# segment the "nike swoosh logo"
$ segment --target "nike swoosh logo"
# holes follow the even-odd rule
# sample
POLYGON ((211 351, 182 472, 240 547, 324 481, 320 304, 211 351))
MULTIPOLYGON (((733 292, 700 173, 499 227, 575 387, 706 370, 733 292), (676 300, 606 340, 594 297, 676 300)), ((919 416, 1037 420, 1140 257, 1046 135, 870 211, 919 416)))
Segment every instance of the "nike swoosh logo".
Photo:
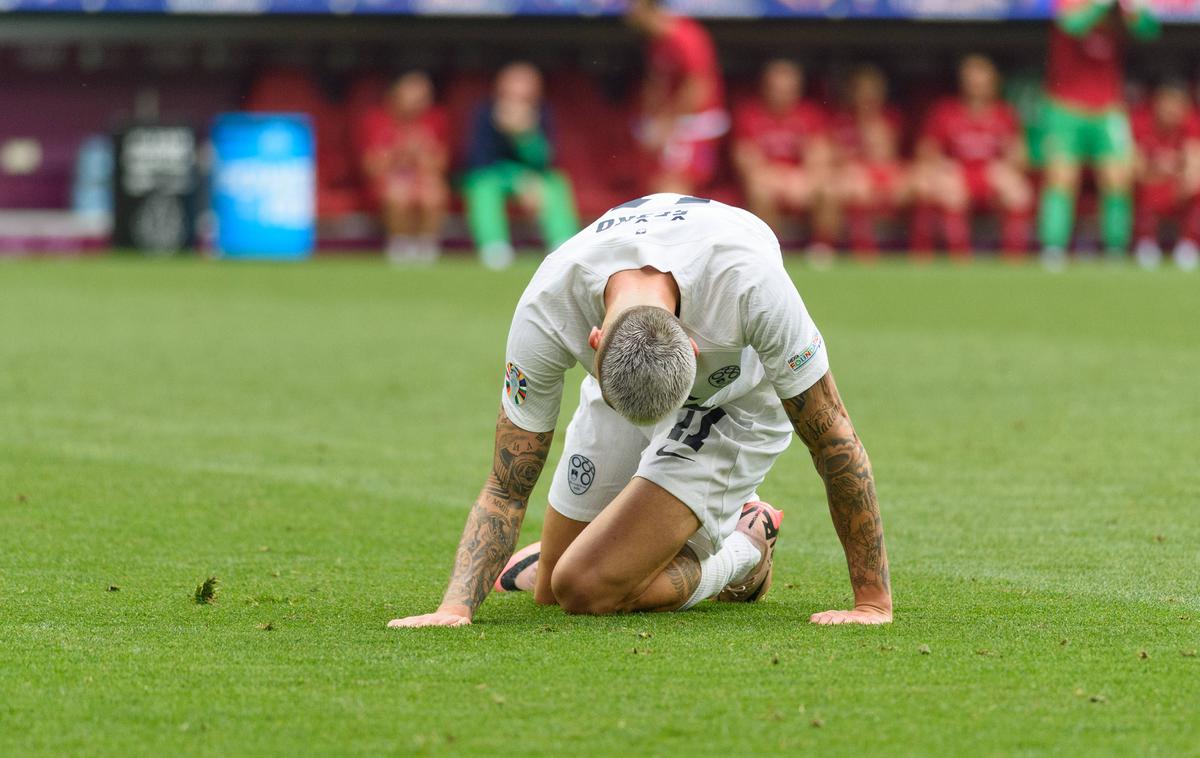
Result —
POLYGON ((693 461, 694 459, 672 452, 667 451, 665 445, 656 451, 656 455, 663 457, 673 457, 684 460, 693 461))

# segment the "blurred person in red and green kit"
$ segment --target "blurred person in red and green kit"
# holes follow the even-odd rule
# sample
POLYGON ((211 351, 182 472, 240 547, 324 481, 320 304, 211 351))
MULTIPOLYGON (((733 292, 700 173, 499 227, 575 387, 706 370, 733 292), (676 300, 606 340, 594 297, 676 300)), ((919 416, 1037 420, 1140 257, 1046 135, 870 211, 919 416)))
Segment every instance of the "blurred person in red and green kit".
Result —
POLYGON ((467 155, 468 170, 463 181, 468 224, 483 263, 490 268, 505 268, 513 262, 515 256, 510 237, 506 206, 510 198, 525 213, 536 216, 546 249, 552 251, 579 231, 579 223, 570 182, 566 175, 555 167, 551 114, 543 100, 543 80, 539 70, 527 62, 514 62, 503 67, 496 76, 493 96, 477 107, 472 119, 467 155))
POLYGON ((671 13, 663 0, 630 0, 625 17, 628 24, 648 39, 646 76, 641 95, 641 113, 633 133, 646 158, 644 182, 648 191, 690 194, 700 191, 713 179, 720 162, 720 139, 729 131, 730 119, 724 105, 724 86, 714 45, 708 33, 700 23, 671 13))
POLYGON ((424 72, 415 71, 404 74, 390 88, 383 107, 368 113, 361 124, 363 150, 362 167, 371 199, 379 208, 388 237, 385 251, 393 263, 430 262, 439 255, 439 238, 449 196, 446 176, 449 154, 445 113, 434 104, 434 92, 431 80, 424 72))
POLYGON ((1133 131, 1137 149, 1136 235, 1135 258, 1145 268, 1157 267, 1162 257, 1159 236, 1160 221, 1174 221, 1177 229, 1177 237, 1173 255, 1176 264, 1185 271, 1200 268, 1200 115, 1193 106, 1185 81, 1171 80, 1158 85, 1148 106, 1133 115, 1133 131))
POLYGON ((1134 152, 1130 123, 1122 96, 1125 49, 1129 38, 1143 41, 1155 38, 1161 29, 1146 0, 1060 0, 1051 32, 1046 83, 1047 102, 1043 111, 1045 180, 1040 209, 1039 230, 1043 248, 1043 261, 1052 268, 1063 265, 1074 225, 1075 203, 1082 166, 1094 167, 1101 197, 1101 235, 1107 254, 1117 259, 1128 252, 1132 233, 1133 215, 1132 191, 1134 152))

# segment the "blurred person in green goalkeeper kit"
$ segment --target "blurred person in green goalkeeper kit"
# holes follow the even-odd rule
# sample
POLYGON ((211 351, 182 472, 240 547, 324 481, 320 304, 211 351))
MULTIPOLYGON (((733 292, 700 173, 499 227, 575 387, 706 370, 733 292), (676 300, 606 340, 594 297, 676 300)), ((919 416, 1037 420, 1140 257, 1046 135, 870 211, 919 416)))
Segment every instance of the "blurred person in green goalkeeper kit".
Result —
POLYGON ((1130 245, 1133 217, 1131 190, 1134 152, 1131 130, 1123 99, 1123 69, 1125 48, 1130 36, 1137 40, 1154 39, 1161 29, 1146 0, 1058 0, 1056 18, 1051 31, 1046 82, 1047 99, 1043 116, 1044 137, 1042 147, 1046 168, 1039 223, 1044 263, 1055 268, 1063 263, 1072 234, 1081 166, 1093 165, 1101 195, 1101 237, 1109 256, 1124 257, 1130 245))
POLYGON ((511 197, 524 212, 536 215, 546 248, 552 250, 575 234, 579 226, 570 183, 565 174, 554 167, 551 116, 542 99, 542 78, 540 72, 529 63, 517 62, 505 66, 496 76, 494 95, 479 106, 473 116, 467 153, 468 169, 463 184, 469 227, 484 264, 492 268, 504 268, 513 262, 514 254, 509 232, 506 204, 511 197))

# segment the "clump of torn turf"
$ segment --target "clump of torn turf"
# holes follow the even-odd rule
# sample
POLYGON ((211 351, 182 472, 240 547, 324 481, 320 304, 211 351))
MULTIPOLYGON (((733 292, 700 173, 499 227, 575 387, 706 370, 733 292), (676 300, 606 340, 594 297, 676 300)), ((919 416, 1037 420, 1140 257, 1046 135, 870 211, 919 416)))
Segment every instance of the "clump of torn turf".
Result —
POLYGON ((198 604, 210 604, 215 602, 219 580, 216 576, 210 576, 197 586, 194 595, 195 602, 198 604))

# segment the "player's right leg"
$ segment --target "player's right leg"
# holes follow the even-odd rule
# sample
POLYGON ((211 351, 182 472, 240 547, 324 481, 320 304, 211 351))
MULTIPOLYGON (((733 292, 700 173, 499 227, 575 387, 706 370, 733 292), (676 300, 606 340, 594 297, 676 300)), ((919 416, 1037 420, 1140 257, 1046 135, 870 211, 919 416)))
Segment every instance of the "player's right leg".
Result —
POLYGON ((837 190, 826 168, 808 170, 813 191, 811 201, 811 222, 812 232, 810 246, 808 252, 810 258, 821 259, 833 259, 841 226, 842 214, 842 207, 837 190))
POLYGON ((986 181, 982 198, 985 202, 990 199, 1000 210, 1002 217, 1001 252, 1007 259, 1016 259, 1024 257, 1029 240, 1030 222, 1034 201, 1033 183, 1021 168, 1005 161, 997 161, 987 166, 986 181))
POLYGON ((1115 109, 1103 115, 1092 117, 1090 123, 1097 181, 1101 197, 1101 234, 1108 256, 1119 259, 1128 253, 1133 229, 1133 213, 1132 190, 1134 167, 1134 155, 1132 134, 1127 114, 1123 110, 1115 109))
POLYGON ((514 256, 510 238, 506 206, 507 197, 514 192, 514 169, 504 164, 497 164, 472 170, 464 177, 463 188, 468 224, 472 237, 484 264, 490 268, 504 268, 512 263, 514 256))
POLYGON ((1200 267, 1200 191, 1189 196, 1181 225, 1180 234, 1173 253, 1174 262, 1181 269, 1187 271, 1193 271, 1200 267))
POLYGON ((543 525, 534 591, 536 603, 557 604, 551 581, 560 558, 585 529, 626 487, 636 472, 642 451, 648 440, 648 432, 630 423, 605 403, 595 380, 588 375, 581 383, 578 406, 566 430, 562 455, 553 476, 549 492, 549 503, 543 525))
POLYGON ((384 226, 387 235, 386 254, 392 263, 405 263, 415 261, 418 257, 415 234, 416 218, 413 212, 412 192, 409 178, 386 176, 379 181, 377 192, 384 226))
POLYGON ((1052 101, 1047 101, 1044 107, 1043 123, 1044 133, 1042 146, 1045 163, 1045 179, 1039 207, 1039 235, 1043 249, 1042 258, 1045 266, 1057 269, 1063 265, 1074 226, 1075 201, 1080 177, 1080 167, 1086 153, 1083 142, 1087 128, 1084 117, 1052 101))
POLYGON ((773 165, 765 164, 746 168, 741 175, 741 186, 747 209, 770 226, 777 234, 781 231, 782 213, 780 198, 781 192, 778 171, 773 165))
POLYGON ((569 613, 590 614, 622 613, 637 610, 672 610, 685 604, 699 584, 701 569, 699 559, 687 545, 689 539, 700 527, 700 522, 692 510, 659 485, 641 478, 635 478, 578 536, 560 559, 551 577, 552 591, 558 603, 569 613))
POLYGON ((1176 206, 1175 187, 1173 183, 1155 182, 1143 182, 1136 188, 1135 199, 1134 233, 1136 242, 1134 251, 1136 262, 1144 268, 1155 268, 1160 264, 1163 255, 1159 237, 1159 220, 1172 216, 1176 206))
POLYGON ((553 595, 568 613, 596 614, 680 610, 722 593, 729 602, 752 602, 762 596, 769 584, 774 544, 782 514, 762 503, 748 503, 736 532, 724 539, 718 551, 709 553, 710 542, 703 534, 698 513, 659 485, 639 476, 576 538, 561 559, 551 577, 553 595))
POLYGON ((580 521, 564 516, 555 509, 551 502, 546 511, 538 551, 536 574, 534 586, 534 599, 538 604, 547 605, 557 604, 551 585, 551 579, 559 560, 563 554, 588 525, 588 521, 580 521))
POLYGON ((911 177, 913 193, 913 210, 909 241, 909 253, 915 259, 925 261, 932 259, 936 248, 937 225, 941 199, 941 176, 944 172, 941 160, 932 160, 924 157, 916 159, 911 168, 911 177))
POLYGON ((417 231, 422 258, 426 260, 434 260, 440 255, 440 238, 449 200, 449 189, 444 178, 440 175, 423 176, 417 187, 416 205, 419 218, 417 225, 417 231))
POLYGON ((583 614, 686 609, 721 592, 731 583, 745 586, 725 599, 748 601, 758 598, 769 575, 773 548, 781 514, 765 505, 755 505, 757 490, 775 461, 791 442, 792 429, 769 383, 765 381, 741 398, 718 407, 686 406, 675 416, 656 425, 638 463, 635 477, 573 542, 562 557, 551 578, 553 593, 566 610, 583 614))
POLYGON ((968 174, 964 166, 959 161, 948 161, 943 165, 938 190, 942 212, 942 229, 948 255, 952 258, 959 259, 969 258, 971 254, 970 223, 969 213, 972 200, 972 184, 977 182, 977 178, 968 174))
POLYGON ((878 243, 875 233, 875 213, 872 180, 866 166, 857 161, 844 166, 838 181, 838 195, 840 205, 846 209, 849 245, 853 254, 872 254, 878 252, 878 243))
POLYGON ((541 202, 537 213, 539 225, 548 252, 552 251, 572 237, 579 229, 579 220, 572 189, 569 178, 563 172, 555 170, 544 173, 541 178, 541 202))

